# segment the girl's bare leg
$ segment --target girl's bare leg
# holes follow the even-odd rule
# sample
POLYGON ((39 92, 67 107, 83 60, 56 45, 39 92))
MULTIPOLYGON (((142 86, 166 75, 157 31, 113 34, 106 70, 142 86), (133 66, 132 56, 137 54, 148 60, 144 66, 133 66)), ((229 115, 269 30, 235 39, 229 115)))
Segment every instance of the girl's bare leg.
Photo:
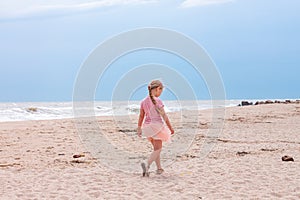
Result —
MULTIPOLYGON (((155 160, 155 164, 156 162, 157 169, 162 169, 160 159, 160 152, 155 160)), ((153 146, 154 150, 155 148, 154 140, 151 140, 151 142, 153 146)))
POLYGON ((153 140, 150 142, 152 142, 154 150, 153 151, 150 156, 148 160, 148 169, 154 160, 155 161, 157 166, 161 168, 160 163, 160 155, 162 147, 162 141, 160 140, 153 140))
POLYGON ((162 169, 160 159, 160 152, 159 154, 156 160, 155 160, 157 168, 158 169, 162 169))

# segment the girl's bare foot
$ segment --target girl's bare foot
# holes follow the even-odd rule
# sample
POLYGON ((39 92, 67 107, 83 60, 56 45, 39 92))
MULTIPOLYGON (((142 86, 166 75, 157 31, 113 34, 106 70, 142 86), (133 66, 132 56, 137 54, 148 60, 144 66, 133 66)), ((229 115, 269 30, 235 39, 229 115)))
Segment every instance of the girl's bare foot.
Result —
POLYGON ((164 169, 160 168, 161 169, 157 169, 156 172, 158 174, 162 174, 164 171, 164 169))

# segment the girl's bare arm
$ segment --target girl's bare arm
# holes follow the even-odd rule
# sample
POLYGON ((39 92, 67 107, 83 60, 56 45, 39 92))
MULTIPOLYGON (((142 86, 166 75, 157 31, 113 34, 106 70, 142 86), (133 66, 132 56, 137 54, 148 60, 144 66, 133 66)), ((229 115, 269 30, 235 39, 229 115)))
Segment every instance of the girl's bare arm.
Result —
POLYGON ((170 129, 172 135, 173 133, 174 135, 174 129, 173 129, 169 119, 166 113, 165 112, 164 108, 160 108, 159 111, 160 109, 160 113, 169 129, 170 129))
POLYGON ((143 109, 140 109, 140 112, 138 121, 138 125, 137 132, 138 136, 141 136, 142 132, 141 127, 144 119, 145 113, 143 109))
POLYGON ((143 120, 145 115, 145 113, 143 109, 140 109, 140 111, 138 123, 138 127, 141 127, 142 125, 143 120))

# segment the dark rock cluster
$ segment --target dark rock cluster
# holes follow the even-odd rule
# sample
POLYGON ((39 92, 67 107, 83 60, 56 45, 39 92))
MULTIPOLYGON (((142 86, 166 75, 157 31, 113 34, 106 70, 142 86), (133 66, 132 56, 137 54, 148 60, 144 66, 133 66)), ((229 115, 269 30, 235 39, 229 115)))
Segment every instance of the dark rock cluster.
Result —
POLYGON ((300 100, 294 100, 296 101, 288 100, 282 101, 276 100, 274 101, 269 100, 265 101, 258 101, 254 104, 256 105, 265 104, 275 104, 273 103, 280 104, 288 104, 295 103, 300 104, 300 100))
POLYGON ((237 105, 240 106, 244 106, 255 105, 270 104, 300 104, 300 100, 287 100, 283 101, 277 100, 273 101, 271 100, 268 100, 264 101, 257 101, 257 102, 253 104, 253 102, 246 101, 242 101, 241 104, 237 105))

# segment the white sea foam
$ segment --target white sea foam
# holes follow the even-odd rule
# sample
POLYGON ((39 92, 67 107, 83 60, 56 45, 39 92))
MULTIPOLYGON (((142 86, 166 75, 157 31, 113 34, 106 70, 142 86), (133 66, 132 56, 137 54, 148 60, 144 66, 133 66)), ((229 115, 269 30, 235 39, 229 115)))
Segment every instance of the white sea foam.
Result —
MULTIPOLYGON (((28 102, 24 103, 0 103, 0 122, 9 121, 15 121, 38 120, 59 119, 70 118, 74 118, 73 111, 73 102, 28 102)), ((106 102, 102 102, 98 101, 94 103, 94 112, 96 116, 104 116, 123 115, 138 114, 140 107, 140 101, 106 102)), ((198 101, 164 101, 165 107, 166 112, 175 112, 185 110, 200 110, 212 108, 213 106, 211 101, 200 100, 198 101)), ((225 107, 235 106, 239 104, 241 100, 225 100, 225 107)))

